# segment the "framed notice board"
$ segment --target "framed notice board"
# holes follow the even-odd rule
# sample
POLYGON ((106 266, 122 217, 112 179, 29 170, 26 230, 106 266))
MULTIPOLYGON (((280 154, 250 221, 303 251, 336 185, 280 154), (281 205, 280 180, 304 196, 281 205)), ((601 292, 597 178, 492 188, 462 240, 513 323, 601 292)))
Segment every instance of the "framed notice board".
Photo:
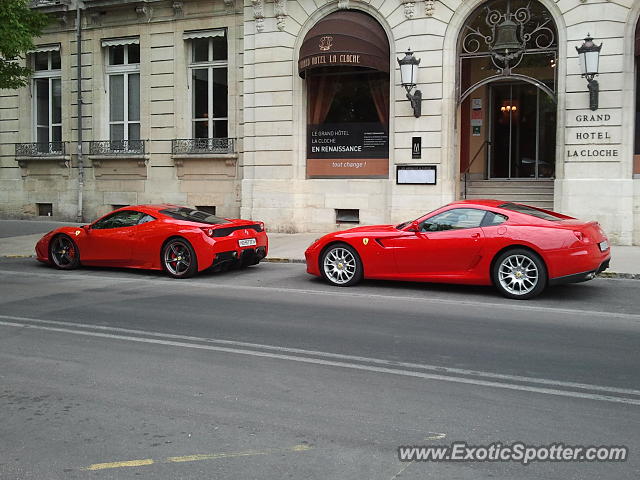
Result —
POLYGON ((396 184, 410 184, 415 185, 419 184, 430 185, 435 185, 437 181, 437 167, 434 165, 396 165, 396 184))

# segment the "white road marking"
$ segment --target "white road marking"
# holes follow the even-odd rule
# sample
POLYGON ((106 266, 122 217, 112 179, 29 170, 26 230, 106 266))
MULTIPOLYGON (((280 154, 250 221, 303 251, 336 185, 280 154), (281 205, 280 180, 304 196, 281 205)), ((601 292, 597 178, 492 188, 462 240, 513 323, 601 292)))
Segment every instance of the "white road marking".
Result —
POLYGON ((599 391, 616 394, 640 396, 640 390, 609 387, 573 382, 550 380, 533 377, 503 374, 457 368, 407 362, 383 360, 375 358, 303 349, 212 338, 173 334, 134 329, 51 320, 14 316, 0 315, 0 319, 19 322, 26 322, 87 330, 96 330, 119 334, 128 334, 166 339, 198 342, 217 345, 272 351, 290 354, 298 354, 354 362, 361 362, 395 368, 402 367, 409 369, 417 369, 435 372, 439 374, 446 373, 450 375, 480 377, 496 380, 506 380, 512 382, 532 383, 541 385, 599 391))
MULTIPOLYGON (((205 282, 191 279, 177 281, 173 279, 152 277, 144 277, 144 285, 156 285, 191 288, 197 287, 220 290, 230 290, 236 293, 240 290, 246 290, 256 292, 266 292, 323 296, 335 297, 389 300, 409 301, 422 303, 454 306, 479 307, 487 307, 520 313, 524 311, 537 312, 547 314, 557 314, 568 315, 581 318, 585 316, 599 317, 609 319, 618 319, 631 320, 640 323, 640 314, 588 310, 541 306, 532 304, 525 301, 517 301, 502 303, 454 299, 448 299, 419 296, 421 297, 367 293, 359 293, 351 289, 344 291, 335 287, 325 290, 317 290, 281 287, 242 285, 205 282)), ((135 278, 124 276, 112 276, 92 275, 66 272, 23 272, 8 270, 0 270, 0 273, 10 273, 14 275, 34 276, 39 277, 61 279, 86 281, 88 277, 94 280, 100 280, 108 284, 116 284, 120 287, 129 284, 133 284, 140 288, 141 280, 139 273, 135 278)))
POLYGON ((220 352, 284 360, 317 365, 329 366, 409 377, 458 383, 575 398, 621 403, 640 406, 640 398, 629 398, 615 395, 627 395, 640 397, 640 390, 625 389, 527 377, 511 376, 434 366, 387 361, 385 360, 295 349, 195 337, 184 337, 176 335, 131 330, 100 326, 93 326, 38 319, 0 315, 5 321, 0 321, 1 326, 26 328, 93 337, 220 352), (498 379, 547 385, 548 387, 494 381, 498 379), (461 377, 452 375, 453 373, 474 375, 491 379, 461 377), (235 348, 230 345, 274 350, 270 351, 251 350, 247 348, 235 348), (438 371, 442 373, 430 373, 406 369, 406 367, 431 371, 438 371), (603 392, 603 394, 575 391, 571 388, 603 392), (124 333, 137 333, 148 337, 133 336, 124 333), (204 343, 189 343, 178 339, 197 341, 204 343), (229 346, 214 345, 213 343, 224 344, 229 346), (370 363, 355 363, 354 360, 370 363), (321 358, 301 355, 313 355, 321 358))

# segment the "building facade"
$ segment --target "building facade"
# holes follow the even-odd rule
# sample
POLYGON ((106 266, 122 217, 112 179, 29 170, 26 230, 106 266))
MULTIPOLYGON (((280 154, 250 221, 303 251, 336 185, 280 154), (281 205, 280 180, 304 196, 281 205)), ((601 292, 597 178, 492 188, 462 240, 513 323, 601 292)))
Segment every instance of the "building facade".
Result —
POLYGON ((25 60, 35 72, 28 88, 0 92, 0 214, 6 218, 45 215, 72 221, 80 209, 85 222, 124 204, 170 202, 195 206, 229 217, 239 216, 263 220, 272 232, 326 231, 355 224, 398 223, 460 198, 495 197, 523 201, 601 223, 615 244, 640 244, 640 34, 640 2, 632 0, 340 0, 148 1, 85 0, 81 12, 81 62, 78 70, 77 13, 73 0, 39 0, 34 6, 55 19, 25 60), (577 50, 589 35, 600 48, 597 99, 583 76, 577 50), (399 63, 410 49, 418 64, 417 88, 422 93, 416 112, 402 83, 399 63), (78 151, 78 71, 81 71, 82 149, 78 151))

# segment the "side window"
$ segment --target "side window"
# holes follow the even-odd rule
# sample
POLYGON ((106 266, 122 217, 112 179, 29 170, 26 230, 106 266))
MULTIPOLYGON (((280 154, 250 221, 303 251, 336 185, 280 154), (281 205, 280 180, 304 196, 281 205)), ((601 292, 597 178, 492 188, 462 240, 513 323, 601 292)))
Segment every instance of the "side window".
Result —
POLYGON ((498 213, 492 212, 487 212, 485 217, 481 225, 483 227, 494 226, 499 225, 505 222, 509 218, 504 215, 498 213))
POLYGON ((484 210, 473 209, 469 208, 459 208, 446 211, 429 218, 422 223, 421 228, 421 232, 431 232, 479 227, 481 224, 485 214, 484 210))
POLYGON ((152 216, 147 214, 144 214, 139 220, 137 224, 139 225, 150 222, 155 220, 156 219, 152 216))
POLYGON ((128 227, 137 225, 143 215, 141 212, 133 211, 119 211, 97 222, 93 227, 95 229, 106 229, 128 227))

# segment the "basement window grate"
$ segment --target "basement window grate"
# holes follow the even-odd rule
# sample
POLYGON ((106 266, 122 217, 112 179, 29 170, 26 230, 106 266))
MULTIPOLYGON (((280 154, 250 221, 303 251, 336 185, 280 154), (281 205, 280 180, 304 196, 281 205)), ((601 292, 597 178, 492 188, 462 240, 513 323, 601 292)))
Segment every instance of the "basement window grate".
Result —
POLYGON ((335 209, 336 223, 340 223, 359 224, 359 209, 335 209))
POLYGON ((38 216, 52 216, 52 203, 38 203, 36 204, 37 206, 38 216))
POLYGON ((208 205, 210 206, 195 206, 195 209, 209 214, 212 215, 216 215, 216 206, 212 206, 208 205))

